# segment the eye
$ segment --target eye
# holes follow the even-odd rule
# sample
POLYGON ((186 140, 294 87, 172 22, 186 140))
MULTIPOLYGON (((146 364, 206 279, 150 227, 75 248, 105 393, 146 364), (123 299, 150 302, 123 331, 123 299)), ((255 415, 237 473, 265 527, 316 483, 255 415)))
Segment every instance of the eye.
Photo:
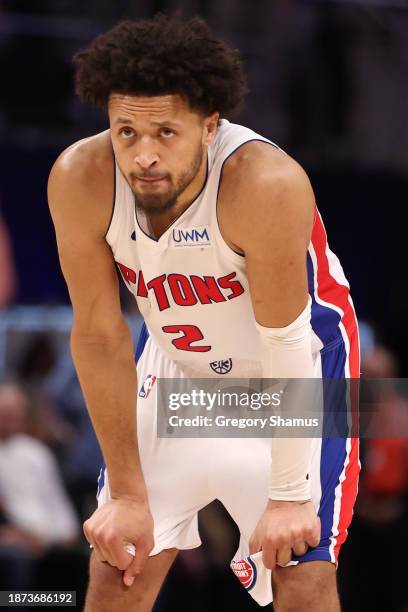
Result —
POLYGON ((165 127, 163 128, 161 128, 160 132, 159 132, 161 136, 168 139, 175 135, 174 131, 172 129, 165 127))
POLYGON ((120 136, 125 139, 129 139, 132 138, 135 134, 134 130, 132 128, 128 127, 125 127, 120 130, 120 136))

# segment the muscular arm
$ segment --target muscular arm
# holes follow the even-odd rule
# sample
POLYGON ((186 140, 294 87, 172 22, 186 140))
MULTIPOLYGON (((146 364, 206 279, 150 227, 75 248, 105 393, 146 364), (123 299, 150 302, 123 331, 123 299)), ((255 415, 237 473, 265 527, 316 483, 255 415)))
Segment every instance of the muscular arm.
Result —
MULTIPOLYGON (((313 363, 311 345, 310 313, 306 308, 308 301, 306 254, 310 238, 314 212, 314 197, 309 181, 301 168, 285 154, 261 143, 250 143, 243 147, 239 157, 227 167, 220 195, 220 214, 221 226, 229 240, 245 254, 248 278, 255 317, 264 349, 263 356, 263 374, 265 378, 307 378, 313 376, 313 363)), ((310 498, 310 485, 306 478, 310 449, 310 439, 277 439, 273 442, 270 498, 282 500, 304 500, 310 498), (293 481, 287 477, 293 473, 293 481)))
POLYGON ((258 323, 268 327, 281 328, 291 323, 306 306, 308 294, 306 256, 312 229, 314 214, 314 195, 306 174, 297 163, 284 153, 267 144, 251 142, 243 146, 226 164, 220 192, 219 215, 222 232, 226 239, 245 254, 248 278, 255 317, 258 323))
POLYGON ((48 190, 50 208, 55 227, 61 266, 68 288, 73 307, 74 321, 71 336, 72 354, 86 402, 107 466, 111 494, 113 498, 127 496, 145 500, 146 494, 137 447, 135 412, 136 396, 136 375, 131 336, 121 311, 115 266, 111 252, 104 238, 111 214, 113 162, 109 159, 110 151, 103 155, 106 141, 93 143, 81 142, 67 150, 55 163, 50 176, 48 190))
MULTIPOLYGON (((311 187, 303 170, 285 154, 261 143, 250 143, 241 148, 239 157, 229 159, 220 193, 220 206, 219 215, 221 230, 226 240, 245 254, 248 279, 255 317, 264 351, 262 375, 266 378, 307 378, 313 376, 313 361, 311 347, 310 302, 308 295, 306 257, 314 216, 314 199, 311 187)), ((272 450, 269 502, 250 539, 250 554, 262 550, 264 565, 272 570, 277 564, 285 566, 291 559, 293 553, 303 555, 309 546, 317 546, 320 540, 320 523, 310 499, 310 480, 307 476, 310 463, 311 440, 307 438, 278 438, 273 439, 272 450)))

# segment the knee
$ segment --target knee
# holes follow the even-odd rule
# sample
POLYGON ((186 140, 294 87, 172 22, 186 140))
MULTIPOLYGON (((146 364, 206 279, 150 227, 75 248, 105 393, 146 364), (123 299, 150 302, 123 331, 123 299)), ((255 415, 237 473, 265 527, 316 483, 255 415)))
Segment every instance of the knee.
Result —
POLYGON ((316 561, 283 568, 279 567, 272 572, 274 603, 277 612, 321 612, 337 612, 339 608, 335 566, 328 562, 320 562, 316 561))
POLYGON ((125 610, 129 612, 150 612, 165 576, 178 553, 176 549, 166 549, 154 557, 149 558, 142 573, 137 576, 131 587, 125 586, 123 582, 123 572, 109 565, 98 560, 95 554, 91 554, 90 567, 90 577, 86 601, 85 612, 110 612, 118 610, 125 610))
POLYGON ((99 561, 94 553, 92 553, 89 565, 89 587, 99 589, 103 588, 110 589, 120 587, 122 580, 122 572, 106 563, 99 561))
POLYGON ((122 576, 119 570, 99 561, 93 553, 90 560, 89 573, 89 580, 85 608, 86 612, 93 612, 97 610, 100 612, 108 611, 113 593, 119 593, 122 588, 126 588, 122 584, 122 576))
POLYGON ((123 582, 123 572, 109 565, 98 560, 94 554, 91 557, 89 569, 89 581, 87 593, 85 612, 112 612, 113 609, 120 604, 125 604, 131 595, 133 605, 137 608, 137 605, 142 603, 145 596, 146 585, 140 583, 144 582, 139 576, 131 587, 126 587, 123 582))

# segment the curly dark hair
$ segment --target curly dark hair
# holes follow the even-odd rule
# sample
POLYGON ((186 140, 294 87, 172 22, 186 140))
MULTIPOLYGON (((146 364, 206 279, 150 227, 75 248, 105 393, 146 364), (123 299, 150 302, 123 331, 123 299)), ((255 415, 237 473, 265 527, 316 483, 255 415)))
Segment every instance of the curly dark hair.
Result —
POLYGON ((135 21, 123 21, 107 32, 97 37, 88 48, 77 53, 73 58, 78 65, 76 73, 76 92, 82 100, 93 103, 106 110, 110 93, 151 96, 171 94, 179 94, 186 100, 191 108, 207 116, 216 111, 226 118, 240 109, 247 87, 238 50, 229 48, 225 43, 213 37, 206 22, 198 17, 186 20, 159 14, 152 19, 135 21))

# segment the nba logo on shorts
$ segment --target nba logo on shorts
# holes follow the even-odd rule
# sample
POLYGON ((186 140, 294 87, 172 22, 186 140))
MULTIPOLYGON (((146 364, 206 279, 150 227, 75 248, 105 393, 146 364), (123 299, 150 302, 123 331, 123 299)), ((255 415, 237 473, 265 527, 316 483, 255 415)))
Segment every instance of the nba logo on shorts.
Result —
POLYGON ((157 377, 150 374, 148 374, 141 388, 139 393, 139 397, 143 398, 147 398, 149 396, 150 392, 153 387, 157 377))
POLYGON ((252 589, 255 585, 257 576, 257 572, 256 567, 252 560, 248 557, 239 561, 232 560, 231 564, 231 568, 234 573, 241 583, 248 591, 252 589))

